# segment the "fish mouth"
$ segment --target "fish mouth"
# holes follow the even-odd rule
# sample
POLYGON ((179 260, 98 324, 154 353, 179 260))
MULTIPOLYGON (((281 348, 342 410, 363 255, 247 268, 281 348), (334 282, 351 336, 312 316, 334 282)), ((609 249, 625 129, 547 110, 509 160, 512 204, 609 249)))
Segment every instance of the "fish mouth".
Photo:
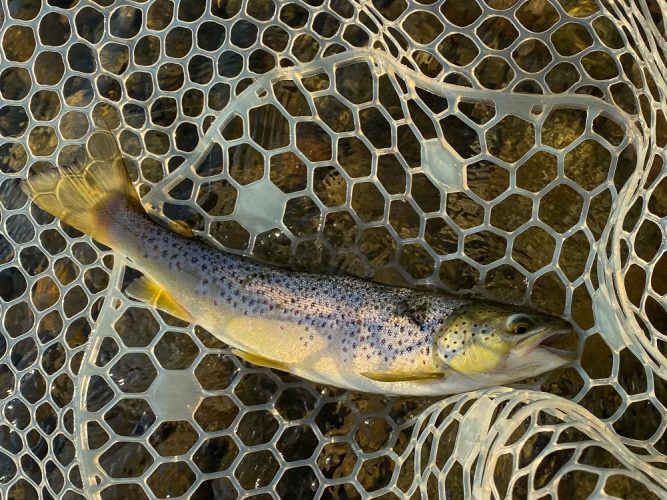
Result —
POLYGON ((530 350, 542 349, 569 361, 574 361, 577 356, 577 349, 578 339, 572 327, 553 329, 546 327, 538 330, 531 334, 529 338, 522 340, 520 345, 530 350))

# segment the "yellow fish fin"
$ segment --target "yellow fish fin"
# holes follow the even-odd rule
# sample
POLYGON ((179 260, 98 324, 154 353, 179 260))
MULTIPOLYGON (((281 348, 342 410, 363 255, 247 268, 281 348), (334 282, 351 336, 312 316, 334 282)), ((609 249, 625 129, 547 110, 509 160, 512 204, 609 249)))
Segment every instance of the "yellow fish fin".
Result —
POLYGON ((255 365, 278 370, 283 371, 289 371, 289 366, 288 364, 265 357, 258 354, 252 353, 238 349, 233 348, 231 351, 233 354, 246 361, 250 363, 255 365))
POLYGON ((21 189, 34 200, 38 206, 68 224, 106 245, 113 247, 115 243, 108 233, 108 226, 118 213, 128 210, 143 211, 137 194, 132 184, 113 136, 108 133, 95 133, 89 139, 88 148, 82 147, 75 161, 70 165, 32 175, 21 183, 21 189))
POLYGON ((444 378, 445 374, 441 372, 362 372, 361 375, 367 378, 375 381, 384 382, 421 381, 440 379, 444 378))
POLYGON ((168 228, 174 232, 186 238, 192 238, 195 236, 192 228, 183 221, 181 220, 168 220, 168 228))
POLYGON ((180 319, 187 322, 192 322, 192 318, 190 314, 172 297, 170 293, 163 288, 157 283, 144 276, 135 280, 127 286, 125 293, 130 297, 147 303, 180 319))

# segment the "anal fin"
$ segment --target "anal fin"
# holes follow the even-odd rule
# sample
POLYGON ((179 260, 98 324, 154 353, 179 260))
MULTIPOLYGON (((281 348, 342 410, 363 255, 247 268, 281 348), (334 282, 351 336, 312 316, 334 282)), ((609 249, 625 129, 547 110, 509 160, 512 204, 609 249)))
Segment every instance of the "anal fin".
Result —
POLYGON ((288 364, 262 356, 258 354, 252 353, 238 349, 233 348, 231 351, 233 354, 246 361, 250 363, 255 365, 278 370, 283 371, 289 371, 289 367, 288 364))
POLYGON ((157 283, 144 276, 135 280, 127 286, 125 293, 131 298, 145 302, 182 320, 188 322, 192 322, 192 317, 171 295, 168 291, 163 288, 157 283))
POLYGON ((367 378, 375 381, 384 382, 422 381, 442 379, 446 376, 441 372, 362 372, 361 375, 367 378))

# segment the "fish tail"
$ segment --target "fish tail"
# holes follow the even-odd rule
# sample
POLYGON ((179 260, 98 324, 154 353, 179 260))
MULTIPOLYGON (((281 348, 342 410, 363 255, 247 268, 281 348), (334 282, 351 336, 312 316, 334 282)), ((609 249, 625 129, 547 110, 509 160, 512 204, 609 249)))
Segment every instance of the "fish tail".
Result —
POLYGON ((123 212, 129 210, 143 210, 139 199, 130 179, 114 138, 109 134, 96 134, 94 142, 89 143, 90 154, 96 153, 101 159, 87 156, 86 161, 32 175, 21 183, 21 188, 39 207, 60 219, 62 221, 108 246, 113 246, 109 234, 109 225, 116 217, 121 217, 123 212))

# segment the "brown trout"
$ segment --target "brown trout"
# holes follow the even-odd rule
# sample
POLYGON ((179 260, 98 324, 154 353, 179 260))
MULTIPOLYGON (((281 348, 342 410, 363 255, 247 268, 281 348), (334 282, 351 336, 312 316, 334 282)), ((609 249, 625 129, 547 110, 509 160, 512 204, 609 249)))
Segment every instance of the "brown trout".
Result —
POLYGON ((315 382, 364 392, 418 396, 444 395, 512 382, 544 373, 574 360, 572 349, 556 349, 554 340, 572 335, 572 327, 562 319, 511 306, 398 287, 391 287, 343 275, 321 275, 285 271, 214 249, 157 224, 148 217, 129 178, 111 135, 97 140, 97 150, 106 150, 106 158, 31 176, 21 187, 41 208, 128 258, 145 275, 129 285, 125 293, 189 322, 198 324, 232 347, 235 354, 256 365, 287 371, 315 382))

